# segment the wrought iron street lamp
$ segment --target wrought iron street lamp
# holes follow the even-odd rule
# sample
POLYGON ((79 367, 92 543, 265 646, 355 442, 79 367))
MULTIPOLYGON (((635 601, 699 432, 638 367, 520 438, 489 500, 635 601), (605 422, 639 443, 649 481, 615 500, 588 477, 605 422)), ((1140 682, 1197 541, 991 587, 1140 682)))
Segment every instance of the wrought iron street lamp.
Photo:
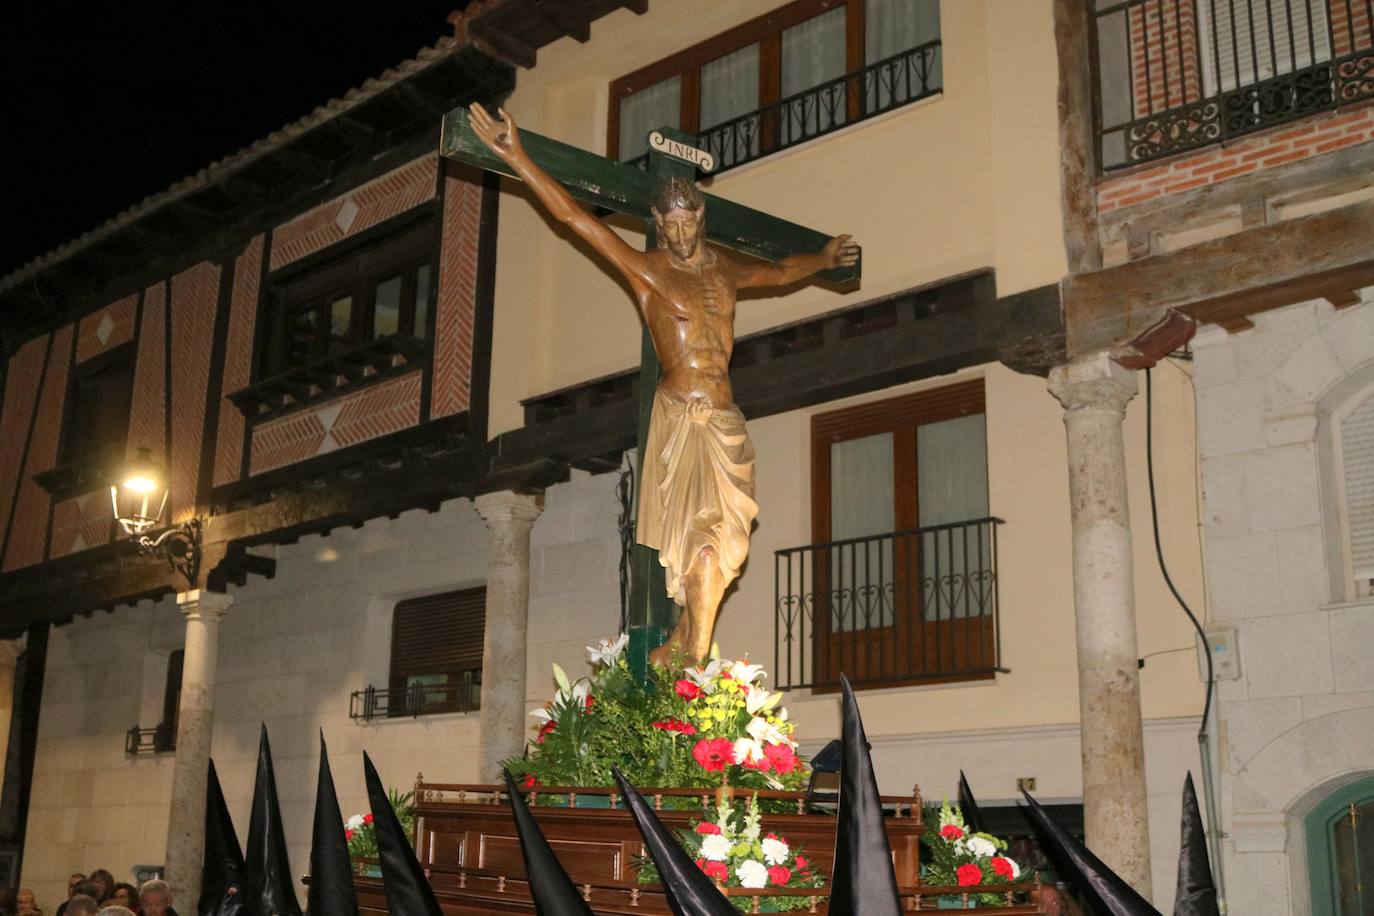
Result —
POLYGON ((149 448, 139 448, 136 457, 120 468, 111 484, 111 499, 115 517, 124 531, 136 539, 142 554, 164 558, 174 571, 181 573, 191 586, 195 585, 200 562, 201 526, 199 518, 193 518, 177 526, 169 528, 155 538, 147 534, 158 526, 165 509, 169 490, 169 481, 161 465, 151 457, 149 448))

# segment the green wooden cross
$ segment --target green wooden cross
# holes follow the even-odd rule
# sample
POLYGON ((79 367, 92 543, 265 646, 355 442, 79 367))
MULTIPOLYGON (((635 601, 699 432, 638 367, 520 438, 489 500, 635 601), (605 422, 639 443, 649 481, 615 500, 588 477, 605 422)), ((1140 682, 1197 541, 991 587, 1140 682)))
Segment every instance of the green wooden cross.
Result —
MULTIPOLYGON (((672 176, 695 177, 696 166, 651 148, 647 172, 521 129, 520 136, 524 149, 539 166, 585 204, 645 221, 649 249, 656 245, 650 202, 653 188, 660 178, 672 176)), ((706 193, 706 232, 709 243, 766 260, 777 260, 792 254, 816 252, 833 237, 706 193)), ((632 670, 642 679, 648 664, 648 653, 665 641, 675 622, 676 606, 665 593, 664 574, 655 550, 636 544, 634 548, 631 602, 629 659, 632 670)), ((459 107, 444 117, 440 153, 447 158, 515 178, 512 168, 488 150, 469 125, 468 110, 459 107)), ((637 444, 641 470, 659 365, 647 328, 642 334, 637 444)), ((854 283, 859 279, 861 264, 824 271, 819 276, 836 283, 854 283)), ((654 132, 692 147, 695 137, 667 127, 654 132)))

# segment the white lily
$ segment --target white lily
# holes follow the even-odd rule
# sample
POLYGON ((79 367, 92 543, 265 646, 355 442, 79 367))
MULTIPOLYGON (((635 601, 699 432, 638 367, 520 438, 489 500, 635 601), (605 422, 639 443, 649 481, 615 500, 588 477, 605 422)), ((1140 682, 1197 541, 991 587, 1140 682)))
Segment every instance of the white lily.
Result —
POLYGON ((775 724, 769 722, 763 717, 756 716, 749 721, 746 726, 746 731, 753 740, 761 744, 781 744, 786 743, 788 739, 782 733, 775 724))
POLYGON ((629 637, 627 633, 621 633, 615 640, 601 639, 595 647, 586 646, 592 666, 604 665, 613 665, 628 645, 629 637))
POLYGON ((702 667, 689 667, 683 673, 707 694, 714 692, 714 680, 724 668, 724 664, 721 660, 717 659, 702 667))
POLYGON ((528 716, 535 718, 542 725, 552 720, 553 718, 550 712, 545 707, 540 707, 530 711, 528 716))
POLYGON ((750 664, 746 660, 734 662, 730 667, 731 678, 742 684, 752 684, 765 669, 762 665, 750 664))
POLYGON ((762 711, 766 711, 777 705, 781 700, 783 695, 779 693, 770 693, 767 689, 755 684, 749 684, 746 689, 745 698, 747 711, 751 715, 755 715, 762 711))
POLYGON ((743 765, 747 763, 758 763, 765 759, 762 742, 751 738, 740 738, 733 743, 733 759, 736 764, 743 765))

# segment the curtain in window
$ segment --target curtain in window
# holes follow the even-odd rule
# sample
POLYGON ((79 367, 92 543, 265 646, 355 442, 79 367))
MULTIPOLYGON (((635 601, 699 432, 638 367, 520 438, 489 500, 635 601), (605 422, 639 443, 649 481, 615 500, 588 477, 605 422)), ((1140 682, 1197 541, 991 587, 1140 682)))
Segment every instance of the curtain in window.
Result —
POLYGON ((1349 540, 1355 578, 1362 583, 1359 593, 1366 595, 1374 593, 1374 532, 1374 393, 1372 393, 1341 422, 1341 450, 1349 540))
POLYGON ((681 80, 679 76, 675 76, 627 96, 620 102, 619 117, 619 156, 622 161, 635 158, 647 152, 647 136, 650 131, 665 126, 677 128, 680 124, 681 80))
POLYGON ((808 92, 843 76, 846 71, 846 9, 842 6, 782 31, 782 70, 781 95, 785 100, 801 92, 805 94, 785 104, 780 114, 781 143, 788 144, 830 129, 845 122, 846 95, 844 83, 834 83, 815 93, 808 92))
POLYGON ((757 154, 759 119, 757 114, 743 122, 723 126, 715 132, 711 129, 759 108, 759 45, 755 43, 703 65, 700 74, 700 97, 699 120, 706 147, 717 156, 721 168, 757 154))
MULTIPOLYGON (((989 512, 988 498, 985 415, 978 414, 920 426, 917 435, 917 464, 919 527, 926 528, 984 518, 989 512)), ((972 617, 992 611, 982 600, 992 554, 987 528, 966 526, 925 533, 922 537, 923 612, 926 620, 972 617)))
MULTIPOLYGON (((831 541, 893 533, 895 523, 893 433, 887 432, 830 444, 831 479, 831 541)), ((829 596, 832 630, 840 631, 892 625, 893 556, 891 539, 833 547, 829 552, 829 596)))
POLYGON ((871 65, 881 61, 890 61, 884 66, 879 68, 866 79, 865 90, 868 111, 880 110, 905 102, 921 93, 926 86, 941 85, 939 53, 929 53, 915 56, 903 53, 940 37, 939 0, 865 0, 865 63, 871 65), (930 67, 930 74, 924 74, 921 68, 930 67))

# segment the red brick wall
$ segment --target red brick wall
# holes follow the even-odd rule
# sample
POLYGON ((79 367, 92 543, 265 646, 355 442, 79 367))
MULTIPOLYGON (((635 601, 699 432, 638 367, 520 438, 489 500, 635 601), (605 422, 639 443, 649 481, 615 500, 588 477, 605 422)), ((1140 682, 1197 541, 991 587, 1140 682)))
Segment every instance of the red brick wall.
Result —
POLYGON ((1370 49, 1372 44, 1371 35, 1370 8, 1367 0, 1350 0, 1347 10, 1347 0, 1330 0, 1330 18, 1332 38, 1332 52, 1337 58, 1358 50, 1370 49))
POLYGON ((68 324, 54 334, 51 351, 38 402, 38 410, 18 492, 18 496, 2 570, 6 572, 42 561, 47 536, 51 499, 46 491, 33 479, 33 475, 49 470, 57 464, 67 383, 72 357, 72 346, 75 327, 68 324))
POLYGON ((1128 25, 1131 51, 1131 72, 1134 111, 1137 118, 1170 109, 1202 97, 1199 64, 1196 0, 1150 0, 1128 11, 1128 25))
POLYGON ((436 188, 437 155, 431 154, 402 167, 289 221, 274 230, 271 257, 271 269, 276 270, 305 256, 314 253, 434 198, 436 188))
POLYGON ((24 453, 31 423, 35 420, 49 339, 46 335, 24 343, 8 362, 2 412, 0 412, 0 540, 8 526, 23 468, 24 453))
POLYGON ((136 295, 130 295, 98 311, 83 317, 79 324, 76 357, 78 363, 132 340, 133 336, 136 308, 136 295))
POLYGON ((157 283, 145 290, 133 389, 126 457, 135 457, 140 447, 149 449, 151 456, 165 466, 167 459, 165 452, 166 430, 165 415, 166 330, 165 283, 157 283))
POLYGON ((109 542, 114 523, 110 491, 103 487, 58 503, 53 508, 52 536, 49 557, 56 558, 109 542))
MULTIPOLYGON (((221 397, 249 385, 256 316, 258 310, 264 238, 258 235, 235 263, 227 342, 221 397)), ((213 484, 217 486, 239 479, 246 419, 236 407, 226 399, 221 401, 216 444, 213 484)))
POLYGON ((1321 115, 1245 138, 1223 147, 1215 147, 1156 166, 1105 180, 1098 184, 1099 211, 1104 213, 1146 202, 1167 195, 1216 184, 1267 168, 1286 164, 1374 140, 1374 106, 1356 110, 1321 115))
POLYGON ((195 500, 200 464, 210 357, 212 348, 221 269, 208 262, 202 262, 173 277, 171 296, 172 363, 171 390, 172 453, 169 468, 171 480, 168 521, 181 522, 195 514, 195 500))
POLYGON ((446 173, 435 343, 431 414, 437 418, 462 412, 469 407, 470 395, 481 200, 481 175, 470 169, 450 164, 446 173))

